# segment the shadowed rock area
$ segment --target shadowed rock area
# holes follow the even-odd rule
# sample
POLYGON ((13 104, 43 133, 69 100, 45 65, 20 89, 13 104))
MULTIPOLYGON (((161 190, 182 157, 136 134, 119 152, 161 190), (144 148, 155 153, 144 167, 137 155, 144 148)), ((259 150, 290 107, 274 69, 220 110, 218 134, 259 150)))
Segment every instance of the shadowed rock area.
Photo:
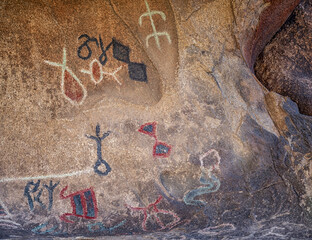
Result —
POLYGON ((274 91, 284 96, 288 96, 289 97, 298 104, 299 109, 302 114, 312 115, 312 4, 310 0, 305 0, 300 3, 284 25, 268 44, 259 56, 255 66, 255 73, 258 78, 270 91, 274 91))
POLYGON ((17 0, 0 2, 1 23, 0 120, 0 238, 45 239, 58 238, 97 239, 310 239, 312 235, 312 187, 311 174, 312 118, 299 113, 296 103, 263 87, 255 76, 252 67, 260 51, 291 14, 299 1, 229 0, 137 0, 55 1, 17 0))

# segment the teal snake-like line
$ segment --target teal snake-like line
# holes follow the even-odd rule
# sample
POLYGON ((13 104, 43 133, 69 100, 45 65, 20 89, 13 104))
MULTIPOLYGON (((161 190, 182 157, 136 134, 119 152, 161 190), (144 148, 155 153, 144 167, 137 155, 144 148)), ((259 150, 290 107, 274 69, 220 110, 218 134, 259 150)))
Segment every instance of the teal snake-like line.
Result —
POLYGON ((183 199, 184 201, 187 205, 204 206, 208 203, 207 202, 200 200, 195 200, 194 198, 201 195, 215 192, 219 190, 221 184, 219 179, 213 174, 211 174, 211 176, 202 169, 202 171, 200 179, 200 183, 201 183, 208 186, 200 187, 198 188, 190 191, 185 195, 183 199))

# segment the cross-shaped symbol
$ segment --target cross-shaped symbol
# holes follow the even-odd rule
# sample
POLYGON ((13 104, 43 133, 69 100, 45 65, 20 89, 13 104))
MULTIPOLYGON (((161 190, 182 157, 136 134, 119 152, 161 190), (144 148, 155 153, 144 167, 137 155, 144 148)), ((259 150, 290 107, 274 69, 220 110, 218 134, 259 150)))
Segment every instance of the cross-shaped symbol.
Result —
POLYGON ((153 33, 148 35, 146 38, 146 46, 149 47, 149 39, 154 36, 158 49, 160 49, 159 35, 160 36, 166 36, 168 40, 169 44, 171 44, 171 40, 170 35, 166 32, 157 32, 155 24, 154 25, 153 15, 157 14, 160 15, 163 20, 166 21, 166 15, 161 11, 157 11, 153 10, 151 11, 148 3, 147 0, 145 0, 145 4, 146 6, 147 12, 143 13, 139 18, 139 25, 142 26, 142 19, 145 17, 149 17, 151 24, 153 32, 153 33))

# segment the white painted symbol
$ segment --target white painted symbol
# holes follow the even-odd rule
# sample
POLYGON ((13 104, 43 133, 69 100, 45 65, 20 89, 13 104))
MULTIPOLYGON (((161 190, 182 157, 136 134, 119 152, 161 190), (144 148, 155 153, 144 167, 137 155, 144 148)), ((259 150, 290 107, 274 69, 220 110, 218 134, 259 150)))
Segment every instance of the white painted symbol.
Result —
POLYGON ((66 100, 67 100, 74 105, 81 105, 84 101, 87 95, 87 91, 78 78, 66 65, 66 50, 67 49, 63 48, 63 61, 62 63, 58 63, 49 61, 43 61, 51 66, 60 67, 62 68, 61 89, 62 93, 64 96, 66 100), (65 84, 65 80, 68 81, 72 77, 78 85, 74 86, 74 89, 69 89, 71 88, 67 85, 68 83, 65 84), (77 87, 79 88, 81 89, 77 89, 77 87))
POLYGON ((153 15, 158 14, 159 14, 164 21, 166 21, 166 15, 161 11, 151 11, 148 3, 147 0, 144 0, 147 10, 147 12, 143 13, 139 18, 139 25, 142 26, 142 19, 145 17, 149 17, 153 31, 153 33, 148 35, 146 38, 146 46, 149 47, 149 39, 154 36, 158 49, 160 49, 160 45, 159 38, 161 36, 166 36, 168 40, 169 44, 171 44, 171 40, 170 35, 166 32, 157 32, 154 22, 153 17, 153 15))
POLYGON ((2 226, 6 228, 13 229, 20 229, 23 227, 20 224, 14 221, 8 219, 0 218, 0 226, 2 226))
POLYGON ((213 170, 217 170, 220 171, 220 165, 221 157, 219 155, 218 151, 214 149, 212 149, 210 150, 199 157, 201 171, 206 171, 203 169, 206 169, 208 175, 210 178, 213 170), (217 162, 213 165, 208 167, 208 168, 204 166, 203 159, 209 155, 211 155, 210 154, 217 159, 217 162))
POLYGON ((0 198, 0 206, 3 212, 4 212, 3 216, 1 213, 0 218, 0 228, 3 227, 5 227, 7 229, 22 229, 22 226, 18 223, 12 220, 12 216, 9 211, 8 209, 2 200, 0 198))
POLYGON ((6 216, 11 217, 11 215, 8 209, 4 203, 1 199, 0 197, 0 205, 2 208, 6 215, 6 216))
POLYGON ((113 77, 116 82, 120 85, 122 85, 121 83, 116 76, 116 73, 120 71, 122 68, 122 66, 119 67, 112 72, 107 72, 103 71, 103 68, 99 61, 96 59, 94 59, 90 64, 90 70, 84 70, 86 69, 79 70, 83 73, 88 74, 91 76, 91 80, 96 84, 100 83, 103 79, 103 75, 108 75, 113 77), (96 70, 97 72, 97 73, 95 72, 96 70))
MULTIPOLYGON (((56 174, 37 176, 26 177, 10 178, 4 178, 0 179, 0 183, 8 182, 21 181, 27 181, 36 180, 40 179, 40 180, 44 179, 59 178, 71 177, 84 174, 92 173, 94 169, 90 168, 86 168, 85 170, 78 171, 66 173, 64 174, 56 174)), ((0 205, 2 203, 0 198, 0 205)))

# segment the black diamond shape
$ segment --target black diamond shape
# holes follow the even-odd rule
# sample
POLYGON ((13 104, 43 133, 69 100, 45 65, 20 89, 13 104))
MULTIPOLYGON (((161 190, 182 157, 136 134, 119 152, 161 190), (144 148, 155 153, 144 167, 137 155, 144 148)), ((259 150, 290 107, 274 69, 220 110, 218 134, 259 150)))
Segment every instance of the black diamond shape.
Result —
POLYGON ((128 70, 130 79, 143 82, 147 82, 147 81, 146 64, 140 63, 130 62, 128 65, 128 70))
POLYGON ((129 47, 125 46, 119 42, 117 40, 113 39, 113 57, 119 61, 125 62, 126 63, 130 63, 130 60, 129 55, 130 51, 129 47))

